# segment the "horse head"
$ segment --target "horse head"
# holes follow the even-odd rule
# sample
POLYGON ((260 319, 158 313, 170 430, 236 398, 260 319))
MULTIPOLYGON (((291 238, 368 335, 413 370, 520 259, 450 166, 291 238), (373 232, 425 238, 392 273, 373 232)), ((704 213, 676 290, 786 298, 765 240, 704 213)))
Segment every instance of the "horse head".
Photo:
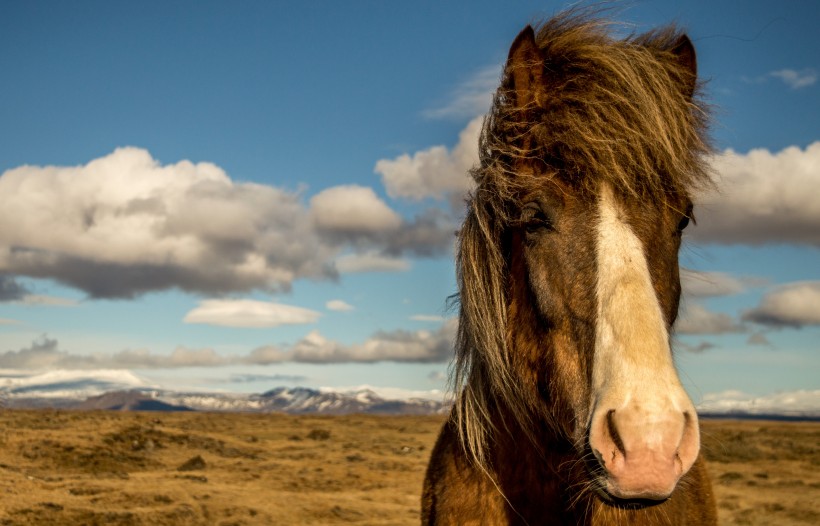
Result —
POLYGON ((528 26, 513 42, 502 82, 481 136, 481 165, 474 172, 477 184, 461 234, 458 262, 461 308, 456 379, 467 387, 457 409, 462 440, 478 462, 483 462, 489 435, 499 429, 487 419, 498 407, 534 443, 557 448, 553 434, 571 444, 586 467, 588 486, 610 502, 664 501, 700 453, 697 412, 677 377, 670 343, 681 294, 678 257, 683 232, 693 217, 692 192, 710 181, 704 158, 709 149, 705 134, 705 112, 697 101, 695 50, 687 37, 673 28, 614 42, 601 27, 558 18, 536 31, 528 26))

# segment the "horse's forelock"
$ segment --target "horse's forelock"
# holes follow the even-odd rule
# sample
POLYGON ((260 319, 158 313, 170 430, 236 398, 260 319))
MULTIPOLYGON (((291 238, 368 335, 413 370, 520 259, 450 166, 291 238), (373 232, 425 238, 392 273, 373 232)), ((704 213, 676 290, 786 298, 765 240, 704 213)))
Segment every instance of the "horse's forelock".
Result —
POLYGON ((595 18, 584 12, 571 12, 544 23, 537 30, 536 43, 544 60, 543 95, 534 98, 542 102, 537 107, 527 106, 526 111, 517 105, 513 86, 515 65, 509 64, 487 119, 481 139, 481 168, 477 171, 479 183, 492 180, 492 187, 514 194, 513 187, 527 185, 514 170, 514 165, 540 160, 544 173, 561 177, 578 187, 597 189, 603 180, 624 193, 657 197, 672 192, 685 194, 711 184, 706 158, 711 151, 707 131, 708 110, 700 99, 693 71, 687 68, 687 61, 675 56, 675 45, 686 37, 674 25, 619 41, 608 35, 609 23, 595 18))

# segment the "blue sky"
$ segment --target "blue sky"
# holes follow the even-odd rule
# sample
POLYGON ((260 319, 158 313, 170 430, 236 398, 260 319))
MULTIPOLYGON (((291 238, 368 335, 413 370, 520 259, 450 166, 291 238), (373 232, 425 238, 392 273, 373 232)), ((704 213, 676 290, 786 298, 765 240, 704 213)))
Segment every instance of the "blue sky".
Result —
MULTIPOLYGON (((3 2, 0 6, 0 368, 8 376, 60 370, 130 369, 150 384, 174 388, 262 391, 280 385, 348 387, 362 384, 408 391, 444 390, 453 313, 446 310, 446 297, 454 292, 452 233, 458 224, 460 196, 469 186, 463 171, 475 160, 475 133, 512 39, 525 24, 565 8, 564 2, 472 2, 3 2)), ((612 11, 627 33, 674 20, 686 28, 698 51, 699 68, 715 112, 716 167, 722 192, 705 195, 681 260, 686 269, 684 315, 675 347, 684 382, 695 399, 736 389, 752 396, 820 387, 820 209, 816 197, 820 182, 820 37, 816 30, 820 7, 808 2, 633 1, 612 11)))

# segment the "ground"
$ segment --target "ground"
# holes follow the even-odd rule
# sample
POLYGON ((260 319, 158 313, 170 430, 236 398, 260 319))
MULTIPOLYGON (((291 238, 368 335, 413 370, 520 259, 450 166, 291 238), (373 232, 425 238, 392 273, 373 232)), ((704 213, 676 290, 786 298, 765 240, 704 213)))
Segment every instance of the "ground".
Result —
MULTIPOLYGON (((419 523, 419 497, 426 464, 443 416, 303 416, 248 414, 33 411, 7 410, 0 413, 0 525, 162 525, 343 524, 394 525, 419 523)), ((707 421, 703 422, 703 446, 714 482, 722 524, 777 525, 820 525, 820 423, 707 421)))

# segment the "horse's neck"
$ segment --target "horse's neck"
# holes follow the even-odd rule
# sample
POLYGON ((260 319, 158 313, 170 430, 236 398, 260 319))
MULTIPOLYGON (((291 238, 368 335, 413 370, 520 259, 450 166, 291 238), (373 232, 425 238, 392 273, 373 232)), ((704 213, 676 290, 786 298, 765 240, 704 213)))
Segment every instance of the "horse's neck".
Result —
POLYGON ((702 509, 690 500, 700 498, 700 494, 690 494, 694 488, 706 483, 702 465, 698 465, 687 482, 691 487, 664 504, 639 510, 628 510, 605 505, 589 488, 583 460, 566 440, 549 433, 542 433, 543 441, 535 444, 523 435, 517 436, 512 428, 511 433, 499 430, 491 444, 491 471, 500 491, 514 511, 508 515, 512 524, 533 526, 537 524, 563 524, 597 526, 608 526, 616 524, 629 524, 635 526, 655 526, 677 524, 716 524, 712 516, 687 515, 687 506, 697 511, 702 509))
POLYGON ((582 460, 568 441, 547 429, 538 430, 535 440, 531 440, 513 421, 499 419, 491 449, 492 469, 500 490, 514 509, 524 517, 541 516, 540 520, 529 524, 584 524, 582 517, 588 510, 591 503, 587 502, 588 498, 578 498, 578 489, 584 478, 579 476, 584 468, 582 460))

